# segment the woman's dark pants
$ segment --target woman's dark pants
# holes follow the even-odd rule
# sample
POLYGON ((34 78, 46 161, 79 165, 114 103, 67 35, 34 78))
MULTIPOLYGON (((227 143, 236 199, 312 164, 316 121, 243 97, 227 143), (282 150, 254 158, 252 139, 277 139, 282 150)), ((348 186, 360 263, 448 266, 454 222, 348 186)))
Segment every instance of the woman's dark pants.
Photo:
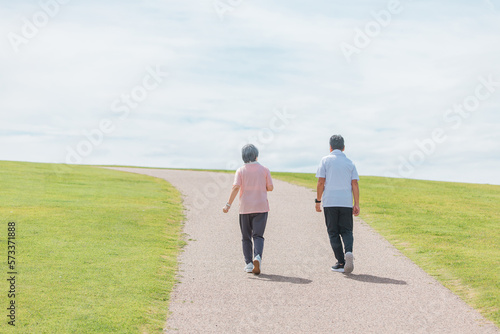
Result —
POLYGON ((262 255, 264 243, 264 238, 263 236, 267 222, 268 214, 267 212, 263 213, 239 214, 240 227, 242 235, 242 242, 243 252, 246 264, 252 262, 254 257, 259 254, 262 259, 262 255), (253 248, 253 257, 252 254, 252 246, 253 248), (253 239, 253 246, 252 243, 252 237, 253 239))

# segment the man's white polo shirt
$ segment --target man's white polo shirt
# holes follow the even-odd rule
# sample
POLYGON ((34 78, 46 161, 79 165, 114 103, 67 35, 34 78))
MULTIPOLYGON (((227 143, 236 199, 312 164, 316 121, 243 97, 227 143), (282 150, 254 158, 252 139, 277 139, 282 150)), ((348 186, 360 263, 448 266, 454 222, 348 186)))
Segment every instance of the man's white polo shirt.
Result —
POLYGON ((322 197, 322 207, 353 207, 353 201, 351 180, 360 180, 355 166, 351 160, 347 158, 345 154, 340 150, 336 149, 331 152, 328 156, 323 157, 317 171, 316 176, 318 178, 325 178, 325 188, 322 197))

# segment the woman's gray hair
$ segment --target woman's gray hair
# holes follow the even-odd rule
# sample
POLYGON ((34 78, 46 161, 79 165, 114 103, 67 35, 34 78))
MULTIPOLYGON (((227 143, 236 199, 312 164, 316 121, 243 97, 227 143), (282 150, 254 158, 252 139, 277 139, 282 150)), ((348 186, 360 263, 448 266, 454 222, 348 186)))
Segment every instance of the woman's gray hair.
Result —
POLYGON ((248 144, 242 147, 242 158, 244 162, 244 163, 248 163, 256 161, 257 158, 259 153, 258 149, 252 144, 248 144))

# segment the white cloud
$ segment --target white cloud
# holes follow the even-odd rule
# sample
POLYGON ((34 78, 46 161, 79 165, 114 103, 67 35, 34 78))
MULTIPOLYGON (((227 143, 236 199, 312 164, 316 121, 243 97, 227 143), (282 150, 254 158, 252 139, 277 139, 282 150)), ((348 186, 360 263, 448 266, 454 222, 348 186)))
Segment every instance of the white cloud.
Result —
MULTIPOLYGON (((296 1, 244 1, 221 21, 212 6, 212 1, 200 2, 70 2, 16 54, 5 37, 0 42, 0 116, 0 159, 65 162, 68 145, 74 148, 86 138, 84 133, 98 128, 102 119, 110 119, 115 127, 82 161, 91 164, 121 164, 170 167, 225 168, 233 161, 239 161, 239 146, 250 139, 261 147, 261 161, 274 170, 314 172, 319 159, 328 152, 328 137, 335 132, 346 137, 347 153, 356 163, 361 174, 372 175, 397 174, 403 158, 408 160, 419 148, 416 142, 428 139, 436 127, 445 129, 447 138, 413 170, 409 177, 455 181, 500 183, 498 165, 500 88, 454 130, 443 118, 445 111, 474 93, 479 77, 492 74, 500 82, 500 66, 497 61, 500 52, 498 12, 483 4, 420 1, 403 3, 404 9, 349 64, 340 51, 339 43, 352 41, 355 31, 373 19, 370 12, 384 10, 388 1, 369 1, 352 4, 318 0, 307 4, 296 1), (147 67, 161 65, 171 75, 122 121, 111 109, 112 102, 141 84, 147 67), (269 128, 276 109, 286 108, 296 117, 269 138, 269 128), (468 160, 464 151, 476 157, 468 160)), ((22 17, 30 18, 40 7, 9 3, 0 14, 0 33, 21 32, 22 17)))

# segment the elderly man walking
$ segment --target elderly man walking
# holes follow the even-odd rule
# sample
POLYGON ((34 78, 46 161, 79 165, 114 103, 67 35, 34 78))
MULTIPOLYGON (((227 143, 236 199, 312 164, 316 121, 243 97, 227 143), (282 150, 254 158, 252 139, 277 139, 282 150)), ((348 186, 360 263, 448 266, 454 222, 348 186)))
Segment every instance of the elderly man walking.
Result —
POLYGON ((324 210, 324 215, 331 246, 338 262, 331 269, 338 272, 351 273, 354 269, 352 249, 353 247, 353 213, 356 217, 360 213, 359 200, 359 188, 358 183, 359 177, 355 165, 346 156, 343 152, 345 148, 343 136, 338 135, 333 135, 330 139, 330 154, 322 158, 316 174, 318 179, 317 188, 317 196, 315 200, 317 212, 321 212, 321 203, 324 210))

